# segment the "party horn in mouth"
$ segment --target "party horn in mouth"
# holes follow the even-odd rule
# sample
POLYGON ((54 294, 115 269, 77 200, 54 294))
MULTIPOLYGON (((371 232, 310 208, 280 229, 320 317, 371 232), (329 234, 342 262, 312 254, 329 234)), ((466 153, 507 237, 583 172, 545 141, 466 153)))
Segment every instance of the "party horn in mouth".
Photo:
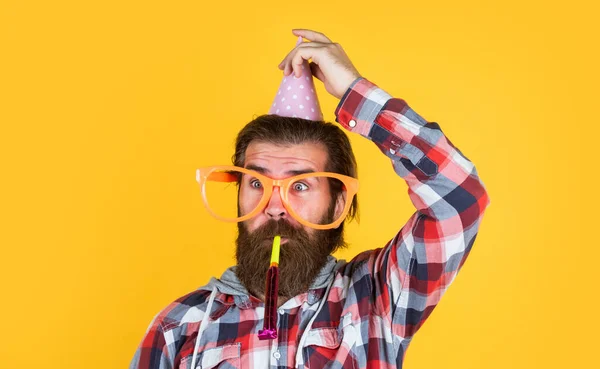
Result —
POLYGON ((281 236, 275 236, 273 241, 270 267, 268 270, 266 279, 265 298, 264 323, 263 329, 259 331, 258 336, 260 340, 277 339, 277 303, 279 279, 279 262, 280 246, 281 236))

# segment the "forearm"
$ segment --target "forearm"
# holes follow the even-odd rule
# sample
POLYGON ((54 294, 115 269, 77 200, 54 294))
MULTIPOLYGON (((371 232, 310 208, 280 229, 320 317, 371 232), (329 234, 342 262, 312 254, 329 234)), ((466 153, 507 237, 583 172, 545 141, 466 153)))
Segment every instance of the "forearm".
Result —
POLYGON ((488 201, 484 186, 478 176, 474 166, 448 139, 442 132, 438 124, 428 122, 408 106, 404 100, 394 98, 367 80, 360 78, 353 83, 340 102, 336 111, 337 121, 345 128, 374 142, 383 153, 391 160, 395 172, 404 179, 409 187, 409 195, 417 210, 426 215, 441 220, 477 202, 484 208, 488 201), (446 201, 439 201, 441 197, 446 201))

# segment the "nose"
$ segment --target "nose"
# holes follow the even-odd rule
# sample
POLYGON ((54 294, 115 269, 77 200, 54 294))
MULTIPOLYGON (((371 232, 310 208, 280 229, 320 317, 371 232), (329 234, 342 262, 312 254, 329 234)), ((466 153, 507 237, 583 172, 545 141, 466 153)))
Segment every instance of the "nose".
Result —
POLYGON ((265 210, 266 215, 274 220, 278 220, 283 218, 286 216, 287 212, 283 204, 280 192, 280 188, 277 186, 275 186, 265 210))

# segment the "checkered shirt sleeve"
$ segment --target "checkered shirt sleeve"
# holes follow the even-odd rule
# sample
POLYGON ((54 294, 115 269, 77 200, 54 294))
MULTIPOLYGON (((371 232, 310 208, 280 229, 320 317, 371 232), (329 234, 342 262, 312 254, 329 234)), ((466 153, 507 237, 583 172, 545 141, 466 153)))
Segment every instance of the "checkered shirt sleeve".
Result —
MULTIPOLYGON (((394 335, 410 340, 431 313, 465 261, 475 240, 483 213, 489 202, 489 198, 473 164, 445 136, 437 123, 427 121, 410 108, 404 100, 392 97, 373 83, 363 78, 354 81, 341 100, 336 110, 336 121, 348 130, 371 140, 391 161, 393 169, 408 184, 408 194, 417 210, 384 248, 364 253, 363 258, 368 261, 375 291, 375 302, 380 315, 388 317, 394 335)), ((361 260, 360 254, 353 262, 361 260)))

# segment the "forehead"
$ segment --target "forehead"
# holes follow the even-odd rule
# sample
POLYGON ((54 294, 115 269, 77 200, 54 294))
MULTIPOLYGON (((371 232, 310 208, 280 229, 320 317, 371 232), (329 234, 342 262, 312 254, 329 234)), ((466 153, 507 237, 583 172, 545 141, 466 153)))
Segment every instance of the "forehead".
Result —
POLYGON ((281 174, 290 170, 301 170, 324 171, 327 163, 327 152, 325 146, 320 143, 309 143, 282 145, 258 141, 252 141, 246 149, 244 166, 254 165, 262 167, 268 170, 272 174, 281 174))

